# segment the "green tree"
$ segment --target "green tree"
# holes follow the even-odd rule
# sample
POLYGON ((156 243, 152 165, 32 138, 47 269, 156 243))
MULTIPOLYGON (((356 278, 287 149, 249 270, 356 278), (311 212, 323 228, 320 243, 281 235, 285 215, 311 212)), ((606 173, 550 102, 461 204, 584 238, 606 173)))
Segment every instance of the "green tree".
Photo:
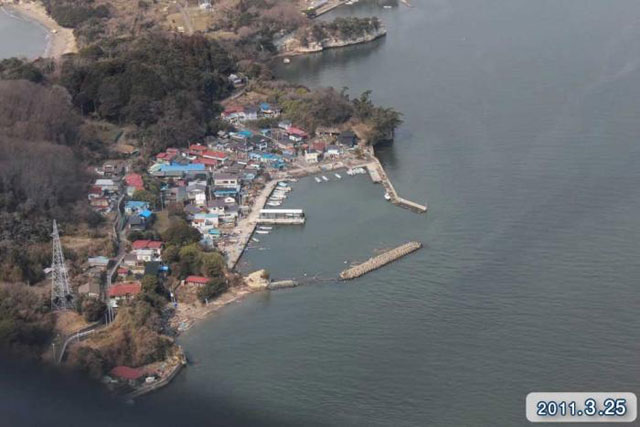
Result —
POLYGON ((206 277, 213 277, 220 276, 224 273, 225 262, 224 257, 218 252, 212 252, 210 253, 202 253, 201 258, 201 274, 206 277))
POLYGON ((143 277, 141 281, 142 291, 149 294, 159 293, 160 283, 157 276, 148 274, 143 277))
POLYGON ((199 231, 192 227, 184 220, 176 218, 162 235, 163 241, 168 245, 174 245, 179 247, 191 244, 200 241, 201 237, 199 231))
POLYGON ((84 319, 88 322, 94 322, 100 320, 103 316, 106 309, 106 304, 100 300, 95 298, 86 298, 82 303, 81 309, 84 319))
POLYGON ((208 300, 216 297, 220 295, 225 292, 228 288, 228 282, 222 277, 214 277, 209 280, 209 282, 198 290, 197 295, 201 302, 204 302, 208 300))

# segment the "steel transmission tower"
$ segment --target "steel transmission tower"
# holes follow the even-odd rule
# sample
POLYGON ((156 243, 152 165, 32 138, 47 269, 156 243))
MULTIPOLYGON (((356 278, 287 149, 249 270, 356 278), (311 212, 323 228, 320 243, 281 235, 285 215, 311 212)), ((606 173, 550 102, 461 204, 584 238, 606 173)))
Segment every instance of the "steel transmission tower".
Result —
POLYGON ((72 296, 70 290, 65 262, 56 221, 54 219, 53 224, 53 230, 52 235, 53 239, 52 276, 51 307, 52 311, 65 310, 73 308, 72 296))

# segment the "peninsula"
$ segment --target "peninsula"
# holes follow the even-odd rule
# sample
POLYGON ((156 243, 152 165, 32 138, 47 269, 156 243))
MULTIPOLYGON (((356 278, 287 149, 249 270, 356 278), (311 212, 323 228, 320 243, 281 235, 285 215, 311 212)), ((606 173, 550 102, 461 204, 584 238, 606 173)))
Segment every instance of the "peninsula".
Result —
POLYGON ((252 5, 232 0, 214 7, 205 0, 196 5, 96 1, 88 5, 72 0, 45 0, 44 7, 21 3, 18 7, 45 21, 53 17, 52 34, 73 34, 50 49, 51 59, 0 61, 0 140, 0 181, 14 184, 2 187, 2 226, 9 240, 0 252, 0 322, 0 345, 9 351, 84 371, 107 384, 112 390, 135 397, 169 383, 186 361, 174 337, 207 314, 254 291, 271 288, 267 272, 243 277, 235 268, 246 246, 275 225, 305 223, 304 209, 278 209, 297 177, 328 170, 348 175, 369 172, 374 182, 383 182, 389 201, 421 211, 427 208, 399 197, 373 153, 372 145, 391 140, 402 119, 397 111, 372 104, 369 91, 355 97, 331 88, 314 90, 274 79, 266 63, 284 50, 301 53, 369 41, 386 34, 378 18, 337 19, 329 23, 314 23, 304 11, 307 4, 270 0, 252 5), (60 240, 50 246, 51 220, 59 221, 60 240), (289 33, 293 37, 278 50, 275 40, 289 33), (52 250, 65 258, 51 263, 52 250))

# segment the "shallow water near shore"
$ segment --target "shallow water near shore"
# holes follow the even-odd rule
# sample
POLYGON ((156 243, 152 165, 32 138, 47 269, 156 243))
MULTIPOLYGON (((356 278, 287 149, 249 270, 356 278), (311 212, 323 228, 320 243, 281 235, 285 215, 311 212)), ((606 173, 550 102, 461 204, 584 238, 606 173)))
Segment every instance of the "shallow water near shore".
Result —
POLYGON ((33 59, 43 54, 47 46, 49 33, 42 25, 21 15, 14 11, 10 11, 0 5, 0 60, 12 57, 24 57, 33 59))
POLYGON ((226 308, 179 338, 194 363, 169 387, 140 401, 138 405, 176 405, 176 416, 225 420, 227 425, 239 425, 251 418, 251 425, 452 425, 526 425, 523 400, 529 391, 586 391, 619 390, 640 392, 640 338, 638 317, 640 265, 640 171, 640 96, 640 4, 635 1, 429 0, 385 11, 371 2, 337 10, 331 15, 380 15, 388 28, 388 38, 366 45, 292 59, 291 64, 275 67, 281 77, 312 86, 348 86, 353 94, 372 88, 375 101, 402 110, 405 120, 394 143, 377 151, 400 195, 430 204, 428 215, 417 215, 384 202, 382 187, 372 184, 366 175, 336 180, 332 172, 326 174, 333 182, 318 184, 311 178, 300 180, 284 206, 304 208, 309 220, 303 227, 277 227, 241 259, 245 268, 268 268, 278 280, 315 276, 324 279, 303 287, 253 295, 226 308), (419 239, 426 248, 350 283, 333 281, 347 261, 364 260, 379 249, 419 239))

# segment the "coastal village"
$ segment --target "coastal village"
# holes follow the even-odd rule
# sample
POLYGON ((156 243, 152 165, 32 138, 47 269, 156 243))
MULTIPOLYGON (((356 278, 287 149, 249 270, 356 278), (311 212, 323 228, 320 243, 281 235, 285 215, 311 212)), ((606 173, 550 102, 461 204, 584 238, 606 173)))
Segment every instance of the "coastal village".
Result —
MULTIPOLYGON (((344 119, 333 126, 307 126, 288 119, 276 97, 251 87, 251 77, 239 70, 222 76, 233 92, 222 101, 218 119, 223 129, 202 138, 185 138, 156 152, 147 149, 135 135, 129 141, 126 128, 102 122, 100 126, 122 128, 107 151, 107 159, 91 165, 88 171, 92 181, 85 196, 90 208, 100 219, 100 239, 71 264, 63 260, 64 246, 72 241, 60 237, 54 222, 54 250, 62 258, 45 271, 54 296, 58 285, 69 309, 56 313, 56 335, 50 352, 53 363, 64 365, 71 359, 82 359, 86 369, 99 374, 106 387, 130 399, 167 385, 187 363, 186 356, 173 338, 213 311, 252 292, 299 285, 294 281, 272 282, 264 269, 248 274, 238 271, 238 262, 247 248, 281 226, 302 226, 308 219, 303 206, 288 208, 282 206, 298 179, 310 175, 318 185, 360 174, 368 174, 374 183, 382 184, 381 199, 423 214, 427 207, 400 197, 380 164, 367 137, 376 120, 369 110, 368 124, 362 118, 344 119), (133 363, 110 365, 105 376, 96 354, 113 351, 116 338, 129 350, 142 341, 150 352, 133 363), (148 307, 160 308, 162 314, 151 332, 141 327, 127 310, 143 300, 148 307), (165 237, 176 228, 181 235, 169 242, 165 237), (66 282, 67 270, 72 271, 73 287, 66 282), (140 330, 139 338, 129 335, 140 330), (81 306, 83 315, 74 311, 81 306), (125 323, 129 329, 119 330, 125 323)), ((300 32, 279 47, 285 56, 371 41, 387 33, 377 18, 319 24, 321 36, 310 43, 300 32), (355 33, 345 36, 342 31, 355 29, 355 33)), ((49 24, 52 31, 54 57, 78 50, 71 30, 49 24), (61 43, 62 33, 74 43, 61 43)), ((372 259, 358 270, 343 277, 353 278, 393 261, 409 252, 402 249, 372 259)), ((305 15, 314 17, 346 3, 342 1, 305 2, 305 15)), ((22 7, 32 18, 54 22, 39 4, 29 3, 22 7)), ((185 27, 192 27, 193 10, 180 13, 185 27)), ((209 11, 212 3, 200 2, 199 11, 209 11)), ((195 30, 172 27, 172 31, 191 34, 195 30)), ((365 97, 361 102, 365 108, 370 101, 365 97)), ((351 104, 348 97, 338 101, 351 104)), ((304 94, 305 89, 289 89, 304 94)), ((127 360, 116 355, 111 360, 127 360)))
MULTIPOLYGON (((95 170, 96 178, 88 194, 89 203, 95 211, 108 217, 113 217, 125 250, 115 259, 105 254, 88 258, 87 264, 95 280, 79 288, 79 292, 93 298, 105 297, 112 316, 117 315, 118 307, 140 294, 143 288, 141 278, 151 275, 166 283, 172 273, 168 264, 163 259, 164 242, 156 239, 158 226, 169 210, 183 216, 190 226, 199 232, 201 247, 224 254, 227 270, 233 271, 246 247, 277 226, 303 224, 306 220, 303 207, 284 209, 280 207, 298 178, 312 174, 318 184, 362 173, 369 173, 372 182, 384 184, 386 199, 420 212, 427 208, 399 198, 370 147, 366 146, 351 128, 333 128, 319 127, 313 134, 282 118, 278 106, 265 101, 254 104, 228 103, 220 116, 234 130, 224 131, 200 141, 185 141, 185 147, 171 147, 155 155, 145 171, 133 172, 130 166, 134 150, 118 159, 109 160, 95 170), (252 125, 265 118, 272 119, 275 127, 257 128, 252 125), (101 290, 98 279, 105 271, 109 275, 106 288, 101 290), (150 187, 156 188, 155 201, 149 201, 150 187)), ((190 275, 173 283, 170 289, 174 313, 170 323, 178 332, 185 329, 205 313, 221 305, 197 299, 198 290, 207 285, 211 278, 200 275, 190 275)), ((155 364, 144 369, 122 366, 114 367, 107 383, 137 385, 131 389, 135 394, 154 389, 176 373, 185 361, 181 354, 160 372, 155 364)), ((248 276, 242 289, 235 289, 235 296, 223 295, 220 299, 229 301, 255 290, 277 288, 279 283, 271 284, 264 271, 248 276)))

